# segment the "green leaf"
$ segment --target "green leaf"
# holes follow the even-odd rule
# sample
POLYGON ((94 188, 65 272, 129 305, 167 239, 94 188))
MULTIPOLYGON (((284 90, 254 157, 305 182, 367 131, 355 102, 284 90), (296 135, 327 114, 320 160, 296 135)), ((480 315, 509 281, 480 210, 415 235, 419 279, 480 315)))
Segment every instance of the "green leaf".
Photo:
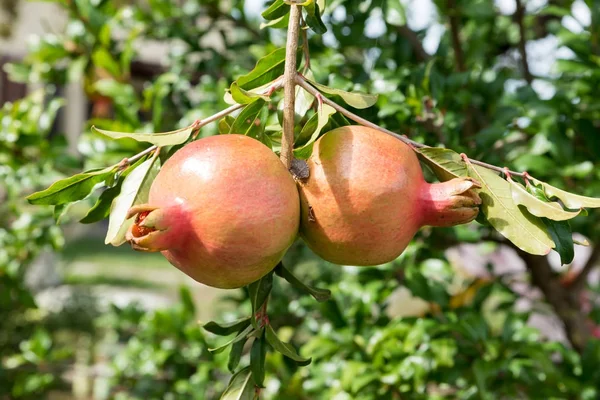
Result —
POLYGON ((265 101, 269 101, 270 100, 269 96, 264 95, 250 91, 247 91, 239 87, 239 85, 234 81, 230 87, 231 95, 234 101, 239 104, 248 104, 252 102, 258 98, 260 98, 265 101))
POLYGON ((531 177, 530 179, 537 185, 541 185, 544 189, 545 193, 550 199, 554 197, 558 198, 568 209, 577 209, 585 207, 592 208, 600 208, 600 198, 587 197, 570 193, 550 185, 549 184, 531 177))
MULTIPOLYGON (((312 150, 312 145, 318 138, 322 129, 327 123, 331 115, 335 114, 336 110, 332 107, 324 103, 320 103, 317 113, 317 125, 315 129, 311 134, 309 139, 303 146, 299 148, 294 150, 294 155, 298 158, 305 159, 311 156, 312 150)), ((299 137, 303 137, 303 133, 301 132, 299 137)), ((304 136, 308 136, 308 133, 304 133, 304 136)), ((305 127, 310 124, 306 123, 305 127)))
POLYGON ((116 132, 99 129, 93 126, 92 129, 99 133, 114 139, 129 138, 138 141, 151 143, 160 147, 172 145, 177 145, 186 142, 196 128, 196 124, 180 129, 174 131, 158 133, 132 133, 116 132))
POLYGON ((121 71, 119 63, 114 59, 109 51, 103 48, 98 48, 92 55, 92 60, 95 66, 105 69, 112 77, 117 78, 121 77, 121 71))
POLYGON ((440 181, 447 181, 455 178, 468 176, 467 166, 461 158, 459 154, 449 149, 434 147, 426 148, 417 149, 417 154, 421 160, 431 168, 440 181))
POLYGON ((84 217, 78 222, 85 224, 95 223, 108 217, 110 213, 110 208, 113 200, 118 196, 121 191, 123 181, 126 176, 145 160, 143 156, 142 158, 132 165, 127 168, 121 173, 118 183, 112 187, 104 190, 94 205, 88 211, 84 217))
POLYGON ((274 80, 283 74, 284 69, 286 48, 278 48, 272 52, 258 60, 258 61, 254 69, 247 74, 240 77, 236 80, 237 85, 241 88, 246 90, 255 88, 268 83, 274 80))
POLYGON ((249 337, 247 337, 237 342, 232 344, 229 356, 228 363, 228 370, 233 373, 239 364, 242 356, 243 351, 245 344, 249 337))
POLYGON ((252 373, 253 378, 256 386, 263 388, 264 386, 265 369, 266 349, 267 349, 264 330, 259 338, 255 338, 253 343, 250 354, 250 365, 252 373))
POLYGON ((252 379, 252 372, 250 371, 250 367, 246 367, 233 376, 226 390, 220 398, 220 400, 253 400, 255 396, 255 390, 254 383, 252 379))
POLYGON ((290 6, 282 0, 276 0, 261 14, 263 18, 270 21, 272 20, 276 20, 282 17, 287 14, 290 10, 290 6))
POLYGON ((331 296, 331 291, 326 289, 314 288, 302 282, 295 276, 281 263, 279 263, 275 270, 275 272, 293 286, 300 290, 309 294, 314 297, 317 301, 322 302, 329 300, 331 296))
MULTIPOLYGON (((559 255, 561 259, 561 264, 565 265, 569 264, 573 261, 575 253, 574 248, 575 241, 574 241, 571 227, 568 221, 554 221, 543 217, 542 220, 546 226, 550 235, 556 246, 555 250, 559 255)), ((531 184, 526 187, 528 191, 533 196, 543 202, 549 202, 549 200, 542 189, 531 184)))
POLYGON ((68 204, 55 205, 53 211, 53 217, 55 221, 55 222, 58 226, 61 223, 62 219, 67 212, 69 207, 73 204, 71 203, 66 203, 68 204))
POLYGON ((406 12, 404 6, 400 0, 387 0, 385 14, 385 19, 388 24, 396 26, 403 26, 407 24, 406 12))
POLYGON ((235 120, 232 116, 228 115, 219 121, 218 126, 218 130, 219 134, 229 134, 230 131, 233 124, 235 120))
POLYGON ((311 138, 314 131, 316 131, 318 124, 318 120, 319 116, 318 113, 314 113, 308 120, 304 125, 301 130, 294 142, 298 149, 305 145, 311 138))
POLYGON ((497 231, 523 251, 536 255, 547 255, 555 245, 550 237, 542 220, 526 212, 522 211, 512 198, 510 184, 489 169, 470 164, 468 168, 469 175, 483 186, 478 192, 482 200, 481 210, 489 222, 497 231))
POLYGON ((260 28, 261 30, 266 28, 281 29, 287 28, 289 24, 289 18, 290 14, 288 13, 283 16, 277 19, 270 21, 266 23, 262 23, 260 24, 260 28))
POLYGON ((226 336, 239 331, 246 328, 250 323, 250 317, 245 317, 247 318, 237 320, 229 323, 219 324, 213 321, 209 322, 203 326, 204 329, 214 334, 222 336, 226 336))
POLYGON ((575 212, 571 212, 563 210, 559 203, 553 202, 547 202, 531 194, 520 184, 510 179, 508 182, 510 183, 512 196, 514 202, 527 208, 528 211, 534 216, 547 218, 556 221, 564 221, 575 217, 579 215, 579 211, 575 212))
POLYGON ((551 237, 555 244, 555 250, 560 256, 562 266, 563 265, 570 264, 573 260, 575 255, 574 244, 571 227, 568 221, 554 221, 543 217, 543 221, 546 226, 551 237))
POLYGON ((248 325, 246 328, 238 332, 238 334, 232 339, 226 343, 216 348, 209 348, 208 351, 214 354, 218 354, 225 350, 227 347, 231 345, 239 342, 245 339, 252 333, 254 329, 252 325, 248 325))
POLYGON ((273 270, 260 279, 248 285, 248 289, 252 306, 253 315, 252 319, 254 324, 255 314, 266 301, 270 293, 272 288, 273 276, 273 270))
POLYGON ((195 315, 196 311, 196 307, 190 290, 187 286, 181 286, 179 290, 179 296, 181 305, 182 304, 185 311, 188 315, 195 315))
POLYGON ((377 102, 378 96, 374 95, 356 92, 349 92, 338 89, 333 88, 320 84, 313 80, 306 77, 305 78, 308 82, 320 91, 331 95, 335 95, 341 97, 343 101, 352 107, 359 109, 364 109, 373 106, 377 102))
POLYGON ((87 171, 58 181, 54 183, 49 187, 42 191, 34 193, 27 197, 28 202, 35 205, 61 205, 81 200, 87 197, 96 187, 99 184, 105 180, 114 173, 115 167, 111 166, 103 169, 96 169, 87 171))
MULTIPOLYGON (((259 117, 263 108, 267 102, 261 99, 256 99, 251 103, 244 107, 244 108, 236 118, 232 125, 229 133, 236 134, 240 134, 256 138, 258 137, 256 129, 257 127, 256 123, 257 119, 260 121, 259 117)), ((257 126, 260 127, 261 123, 257 126)))
POLYGON ((321 16, 321 11, 319 5, 314 2, 312 2, 304 7, 307 13, 306 19, 305 20, 307 25, 317 34, 321 35, 327 32, 327 28, 323 22, 321 16))
POLYGON ((121 192, 113 201, 110 209, 109 224, 107 234, 105 240, 105 244, 111 244, 114 246, 119 246, 125 242, 125 235, 129 227, 133 222, 133 218, 127 220, 126 217, 128 211, 133 205, 146 203, 151 184, 158 173, 160 166, 160 162, 158 157, 153 158, 145 161, 136 168, 124 179, 121 192))
POLYGON ((304 358, 300 356, 291 344, 284 342, 280 340, 271 326, 267 325, 265 328, 265 334, 267 342, 272 346, 274 350, 295 361, 300 365, 306 365, 310 364, 311 360, 310 358, 304 358))

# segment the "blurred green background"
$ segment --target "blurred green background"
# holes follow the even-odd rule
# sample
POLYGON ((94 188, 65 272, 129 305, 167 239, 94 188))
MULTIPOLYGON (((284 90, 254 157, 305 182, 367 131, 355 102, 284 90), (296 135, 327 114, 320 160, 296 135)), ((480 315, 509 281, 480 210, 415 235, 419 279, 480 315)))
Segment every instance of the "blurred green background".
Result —
MULTIPOLYGON (((218 399, 228 383, 227 352, 213 355, 206 350, 227 341, 202 331, 200 322, 232 320, 251 311, 245 290, 225 291, 202 287, 168 264, 160 255, 135 253, 130 248, 105 246, 106 221, 90 225, 78 223, 102 191, 64 210, 28 205, 24 196, 83 170, 113 164, 144 149, 144 144, 128 140, 112 141, 90 132, 91 124, 115 131, 163 132, 183 127, 225 108, 224 91, 235 78, 251 69, 258 58, 285 44, 285 19, 268 24, 259 14, 269 5, 260 1, 72 0, 34 1, 0 0, 0 302, 0 399, 218 399)), ((265 399, 600 399, 600 317, 598 259, 600 255, 600 216, 591 209, 589 216, 576 218, 571 225, 577 239, 591 246, 576 245, 574 262, 561 266, 558 254, 537 258, 517 251, 487 226, 476 223, 449 229, 423 229, 399 260, 373 269, 331 265, 318 259, 300 241, 289 250, 284 263, 304 280, 332 290, 332 300, 320 304, 277 279, 269 306, 270 320, 281 338, 292 342, 313 364, 300 368, 279 355, 268 355, 265 399)), ((575 193, 600 196, 600 6, 595 0, 340 0, 327 2, 323 18, 329 31, 321 36, 308 32, 314 78, 332 87, 380 94, 376 106, 355 112, 377 124, 432 146, 446 146, 480 160, 522 171, 575 193)), ((217 133, 215 124, 203 128, 201 136, 217 133)))

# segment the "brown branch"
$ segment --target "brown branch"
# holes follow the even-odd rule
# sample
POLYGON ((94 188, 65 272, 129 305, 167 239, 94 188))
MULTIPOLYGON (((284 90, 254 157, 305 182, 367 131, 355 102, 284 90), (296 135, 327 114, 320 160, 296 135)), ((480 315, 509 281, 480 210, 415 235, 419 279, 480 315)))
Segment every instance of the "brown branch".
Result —
POLYGON ((578 352, 582 352, 590 336, 589 328, 586 316, 582 313, 579 298, 579 293, 574 290, 570 290, 562 286, 560 279, 549 264, 547 257, 535 256, 521 250, 514 245, 510 244, 517 252, 519 256, 523 259, 530 274, 533 285, 540 289, 546 300, 552 307, 557 315, 561 320, 563 324, 570 343, 578 352))
POLYGON ((301 14, 301 7, 297 5, 291 5, 286 45, 286 53, 284 75, 283 81, 284 85, 283 136, 282 137, 280 158, 287 169, 291 168, 293 156, 294 128, 295 126, 295 95, 296 77, 297 73, 296 68, 296 64, 301 14))
POLYGON ((460 38, 460 19, 457 8, 455 0, 448 0, 449 17, 450 25, 450 29, 452 44, 457 66, 458 72, 465 72, 466 68, 464 59, 464 55, 460 38))
POLYGON ((525 8, 521 0, 516 0, 516 10, 514 16, 519 28, 520 36, 518 47, 521 59, 524 77, 528 84, 531 84, 533 80, 533 77, 530 70, 527 57, 526 44, 526 33, 524 23, 525 12, 525 8))
POLYGON ((419 62, 423 62, 428 61, 431 57, 425 50, 420 39, 414 31, 410 29, 407 25, 397 27, 397 32, 408 41, 411 45, 415 53, 416 58, 419 62))
POLYGON ((573 288, 574 290, 579 291, 584 288, 584 287, 587 282, 587 278, 589 274, 597 265, 600 258, 600 245, 596 244, 593 248, 591 253, 586 263, 582 269, 572 281, 569 287, 573 288))

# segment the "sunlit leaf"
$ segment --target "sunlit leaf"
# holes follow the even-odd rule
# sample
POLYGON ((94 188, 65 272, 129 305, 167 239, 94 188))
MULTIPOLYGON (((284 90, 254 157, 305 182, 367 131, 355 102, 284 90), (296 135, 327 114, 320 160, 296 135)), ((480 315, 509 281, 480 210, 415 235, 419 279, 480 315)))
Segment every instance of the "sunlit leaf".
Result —
POLYGON ((546 195, 551 199, 555 197, 559 199, 564 204, 566 208, 573 209, 577 209, 585 207, 592 208, 600 208, 600 198, 595 198, 583 196, 567 192, 542 181, 533 178, 529 178, 537 185, 542 185, 546 195))
POLYGON ((513 201, 510 184, 489 169, 475 165, 468 165, 469 175, 481 184, 481 189, 477 190, 482 200, 481 210, 489 222, 497 231, 523 251, 537 255, 547 255, 555 246, 542 220, 520 209, 518 205, 513 201))
POLYGON ((254 69, 247 74, 240 77, 235 81, 240 88, 247 90, 255 88, 270 82, 274 80, 278 77, 283 74, 284 69, 286 48, 279 48, 258 60, 258 61, 254 69))
POLYGON ((247 327, 239 331, 237 335, 232 339, 224 344, 218 347, 214 348, 209 348, 208 351, 214 354, 218 354, 225 350, 228 347, 247 338, 253 331, 254 329, 252 325, 248 325, 247 327))
POLYGON ((323 22, 321 16, 321 10, 319 6, 316 2, 312 2, 304 7, 307 13, 305 21, 308 26, 317 34, 321 35, 327 32, 327 28, 323 22))
POLYGON ((467 166, 461 158, 459 154, 449 149, 434 147, 426 148, 416 149, 420 159, 431 168, 440 181, 447 181, 455 178, 468 176, 467 166))
POLYGON ((129 138, 138 141, 151 143, 160 147, 185 143, 196 128, 196 124, 191 125, 191 126, 173 131, 160 133, 132 133, 116 132, 99 129, 93 126, 92 129, 99 133, 114 139, 129 138))
POLYGON ((271 21, 272 20, 276 20, 282 17, 287 14, 290 10, 290 6, 282 0, 275 0, 266 10, 261 13, 262 17, 267 20, 271 21))
MULTIPOLYGON (((336 113, 336 110, 332 107, 324 103, 321 103, 316 114, 317 122, 316 126, 313 132, 310 133, 310 137, 304 145, 294 150, 295 157, 303 159, 309 158, 312 152, 312 147, 313 143, 317 140, 321 132, 322 128, 326 125, 329 120, 330 116, 336 113)), ((300 137, 308 136, 308 132, 305 133, 301 132, 300 137)), ((311 128, 314 125, 310 125, 307 123, 304 127, 308 126, 307 129, 311 128)))
POLYGON ((563 210, 559 203, 553 202, 546 202, 527 192, 526 188, 517 182, 509 180, 512 196, 514 202, 527 208, 528 211, 534 216, 547 218, 556 221, 562 221, 574 218, 579 215, 579 211, 575 212, 571 212, 563 210))
POLYGON ((247 91, 239 87, 239 85, 234 81, 230 87, 231 95, 234 101, 239 104, 248 104, 252 102, 258 98, 260 98, 265 101, 270 101, 268 96, 257 93, 251 91, 247 91))
POLYGON ((378 96, 374 95, 356 92, 349 92, 338 89, 333 88, 320 84, 313 80, 309 79, 305 77, 305 79, 318 89, 320 91, 331 95, 335 95, 341 97, 343 101, 352 107, 359 109, 367 108, 373 106, 377 102, 378 96))
POLYGON ((115 167, 111 166, 103 169, 90 170, 58 181, 54 183, 49 187, 42 191, 34 193, 27 197, 28 202, 35 205, 60 205, 84 199, 96 188, 96 186, 105 180, 114 173, 115 167))
POLYGON ((154 157, 145 161, 132 171, 123 181, 121 193, 113 200, 110 210, 109 223, 107 234, 105 240, 105 244, 111 244, 115 246, 119 246, 125 242, 125 235, 129 227, 133 222, 133 218, 129 219, 126 218, 128 210, 134 205, 145 203, 148 199, 148 195, 150 187, 160 168, 160 162, 158 157, 154 157))
POLYGON ((259 117, 263 108, 266 104, 266 102, 260 98, 255 100, 251 103, 245 106, 238 116, 236 118, 232 125, 229 133, 249 136, 257 138, 256 130, 261 124, 259 117))

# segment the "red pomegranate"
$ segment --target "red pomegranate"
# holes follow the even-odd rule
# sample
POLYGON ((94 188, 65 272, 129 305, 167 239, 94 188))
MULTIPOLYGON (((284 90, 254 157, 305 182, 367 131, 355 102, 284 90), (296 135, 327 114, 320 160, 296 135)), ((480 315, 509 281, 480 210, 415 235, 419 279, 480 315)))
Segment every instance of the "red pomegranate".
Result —
POLYGON ((217 288, 237 288, 258 280, 274 268, 297 236, 300 214, 298 192, 293 178, 273 152, 257 140, 245 136, 232 134, 208 137, 188 144, 174 154, 163 166, 151 187, 148 204, 131 207, 129 217, 137 216, 126 237, 134 249, 145 251, 160 251, 176 267, 197 281, 217 288))
POLYGON ((377 265, 391 261, 402 253, 419 228, 425 225, 445 227, 471 222, 478 215, 479 196, 471 189, 477 184, 469 179, 456 179, 442 183, 430 184, 425 181, 415 152, 401 141, 380 131, 360 126, 345 126, 326 133, 315 143, 312 155, 308 161, 310 176, 300 187, 302 211, 300 233, 311 249, 322 258, 333 263, 358 266, 377 265))

